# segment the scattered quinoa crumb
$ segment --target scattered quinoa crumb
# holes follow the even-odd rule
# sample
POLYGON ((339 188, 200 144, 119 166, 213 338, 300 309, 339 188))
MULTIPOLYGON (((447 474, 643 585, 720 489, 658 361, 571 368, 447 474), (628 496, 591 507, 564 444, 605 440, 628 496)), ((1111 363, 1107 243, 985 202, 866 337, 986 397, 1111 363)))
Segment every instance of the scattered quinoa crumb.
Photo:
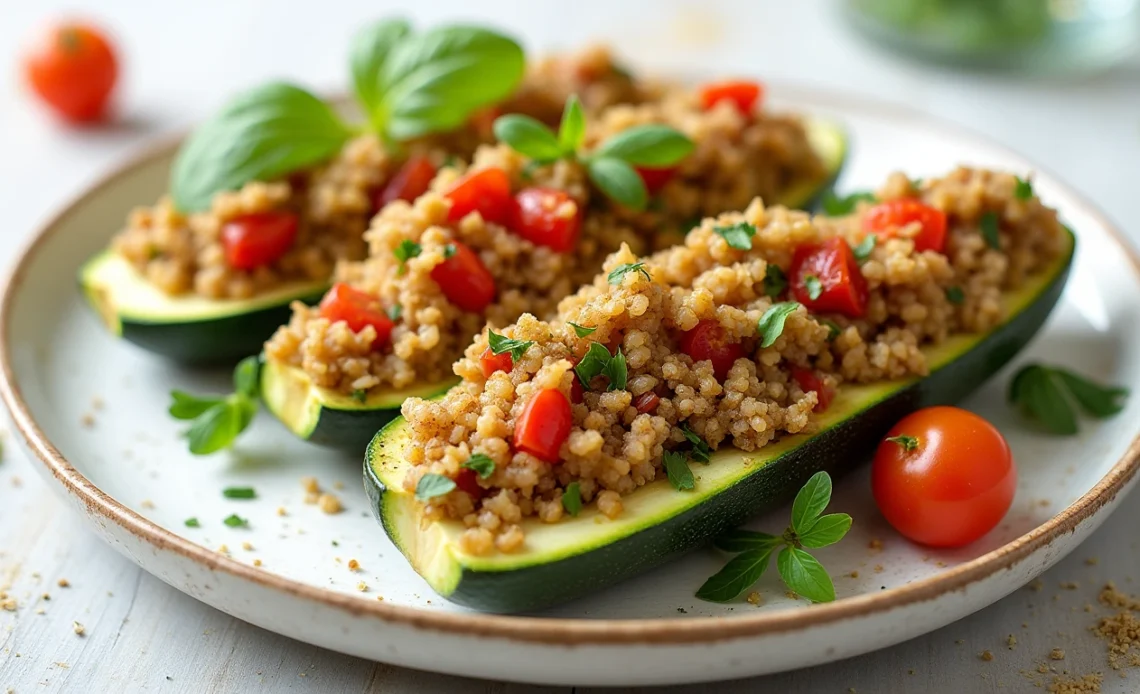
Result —
POLYGON ((69 581, 65 578, 61 578, 57 581, 57 585, 62 588, 66 588, 70 586, 69 581))
POLYGON ((1017 643, 1016 635, 1010 634, 1007 639, 1007 645, 1010 650, 1015 650, 1017 643))
POLYGON ((1066 590, 1075 590, 1079 588, 1079 583, 1074 581, 1065 581, 1059 583, 1059 587, 1066 590))
POLYGON ((1039 592, 1043 590, 1044 584, 1042 580, 1038 578, 1027 584, 1027 588, 1035 592, 1039 592))
POLYGON ((755 606, 759 606, 761 602, 761 597, 758 592, 752 591, 747 597, 747 602, 755 606))
POLYGON ((218 551, 219 552, 224 554, 228 554, 230 551, 227 545, 223 544, 219 546, 218 551))
POLYGON ((1055 676, 1047 691, 1051 694, 1097 694, 1101 691, 1102 675, 1093 673, 1085 675, 1079 679, 1063 676, 1055 676))
POLYGON ((255 558, 252 563, 254 567, 258 567, 262 566, 262 560, 260 559, 255 558))
POLYGON ((339 491, 339 490, 343 490, 345 487, 344 483, 338 480, 334 482, 333 487, 335 489, 339 491))
POLYGON ((313 505, 317 504, 321 496, 319 492, 309 492, 305 494, 304 503, 309 505, 313 505))
POLYGON ((859 577, 859 573, 857 570, 853 570, 855 571, 850 572, 849 576, 854 579, 859 577))
POLYGON ((872 538, 868 544, 868 548, 874 551, 881 551, 883 548, 883 544, 881 540, 877 538, 872 538))
POLYGON ((287 514, 285 507, 278 507, 276 511, 277 515, 280 516, 286 516, 287 514))
POLYGON ((1063 660, 1065 657, 1065 651, 1060 648, 1053 648, 1049 654, 1049 659, 1056 661, 1063 660))
POLYGON ((341 512, 343 508, 338 497, 330 493, 324 493, 320 495, 319 502, 320 509, 327 514, 336 514, 341 512))
POLYGON ((980 659, 987 662, 992 661, 994 657, 991 651, 987 650, 983 650, 979 655, 980 659))
POLYGON ((360 566, 359 562, 355 559, 350 559, 347 565, 350 570, 354 571, 359 570, 360 566))
POLYGON ((301 482, 302 488, 308 493, 313 494, 317 494, 321 491, 317 478, 312 476, 301 477, 301 482))
POLYGON ((881 573, 884 569, 882 565, 878 564, 873 567, 874 572, 877 573, 881 573))
POLYGON ((95 424, 95 419, 93 415, 89 413, 82 415, 80 422, 86 428, 93 428, 95 424))
POLYGON ((1093 566, 1098 565, 1099 561, 1098 557, 1092 556, 1094 557, 1087 557, 1084 561, 1085 565, 1093 566))
POLYGON ((368 588, 367 584, 363 581, 359 581, 356 587, 358 591, 363 592, 367 592, 368 588))
POLYGON ((0 609, 12 612, 16 611, 18 605, 16 600, 13 598, 5 598, 0 601, 0 609))
POLYGON ((243 541, 241 546, 243 550, 250 551, 254 549, 252 544, 251 543, 247 541, 243 541))
POLYGON ((96 396, 92 398, 91 404, 95 410, 102 410, 105 404, 101 397, 96 396))
POLYGON ((83 636, 85 635, 85 626, 77 621, 73 621, 73 631, 76 635, 83 636))
POLYGON ((384 601, 384 597, 381 595, 379 595, 376 597, 377 601, 384 601))

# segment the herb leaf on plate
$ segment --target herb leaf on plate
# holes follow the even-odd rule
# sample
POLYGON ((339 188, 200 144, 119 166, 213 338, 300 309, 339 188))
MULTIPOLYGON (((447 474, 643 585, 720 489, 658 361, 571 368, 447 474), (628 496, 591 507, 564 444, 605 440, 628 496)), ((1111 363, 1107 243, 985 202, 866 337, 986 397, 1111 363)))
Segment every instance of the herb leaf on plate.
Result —
POLYGON ((767 569, 773 549, 771 548, 753 549, 742 552, 732 559, 718 572, 708 579, 696 592, 696 598, 714 602, 728 602, 736 598, 756 582, 767 569))
POLYGON ((190 452, 196 455, 204 455, 228 448, 249 425, 259 409, 259 382, 260 360, 256 355, 244 359, 235 367, 233 378, 235 392, 225 396, 198 397, 176 390, 171 392, 172 402, 168 410, 169 414, 176 419, 192 421, 186 434, 190 452))
POLYGON ((1101 385, 1068 369, 1035 363, 1026 365, 1016 373, 1010 384, 1008 399, 1026 418, 1037 423, 1052 433, 1063 435, 1074 435, 1080 430, 1074 403, 1088 415, 1098 418, 1106 418, 1120 412, 1124 406, 1124 400, 1129 393, 1128 388, 1101 385))
POLYGON ((777 568, 785 584, 794 592, 815 602, 829 602, 835 599, 834 586, 826 570, 811 554, 797 547, 785 546, 777 557, 777 568))

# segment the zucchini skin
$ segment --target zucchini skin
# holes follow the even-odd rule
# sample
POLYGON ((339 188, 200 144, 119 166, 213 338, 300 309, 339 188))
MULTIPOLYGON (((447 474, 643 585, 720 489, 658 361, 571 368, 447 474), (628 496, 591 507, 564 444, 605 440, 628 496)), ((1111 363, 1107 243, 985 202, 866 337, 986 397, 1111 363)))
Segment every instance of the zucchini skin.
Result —
POLYGON ((300 436, 305 440, 319 445, 347 450, 357 453, 365 449, 378 430, 400 415, 400 405, 385 409, 352 410, 323 407, 316 424, 307 436, 300 436))
MULTIPOLYGON (((935 405, 953 404, 965 397, 1007 364, 1041 329, 1059 299, 1072 265, 1071 258, 1030 304, 963 353, 921 379, 892 392, 766 464, 739 481, 719 490, 716 496, 661 522, 596 548, 550 562, 497 571, 480 571, 460 564, 458 582, 442 597, 477 610, 502 613, 533 611, 582 596, 654 568, 696 548, 754 516, 787 503, 811 475, 822 469, 839 476, 865 461, 865 456, 897 421, 914 410, 935 405)), ((374 514, 401 551, 408 554, 385 509, 387 488, 370 463, 374 446, 379 450, 383 430, 371 444, 364 466, 364 480, 374 514)))

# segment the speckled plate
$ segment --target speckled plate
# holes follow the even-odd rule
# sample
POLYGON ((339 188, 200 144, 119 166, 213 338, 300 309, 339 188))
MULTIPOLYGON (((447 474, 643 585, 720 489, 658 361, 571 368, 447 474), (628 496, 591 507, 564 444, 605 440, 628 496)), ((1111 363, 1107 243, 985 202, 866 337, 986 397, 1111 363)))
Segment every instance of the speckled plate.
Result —
MULTIPOLYGON (((405 666, 472 676, 545 683, 614 685, 694 682, 756 675, 852 656, 928 632, 992 603, 1037 576, 1077 546, 1105 519, 1134 481, 1139 451, 1140 399, 1134 397, 1123 414, 1104 422, 1084 422, 1080 437, 1063 439, 1034 436, 1013 421, 1002 399, 1007 369, 964 404, 997 424, 1008 437, 1022 472, 1014 507, 1000 527, 967 549, 934 552, 906 543, 885 526, 870 497, 866 468, 839 481, 833 507, 856 518, 848 539, 817 554, 836 579, 838 601, 813 607, 787 598, 773 573, 759 583, 763 604, 716 605, 695 600, 693 592, 725 559, 706 549, 637 579, 554 610, 518 617, 483 615, 459 608, 433 595, 373 522, 360 481, 361 461, 294 440, 270 417, 262 417, 235 451, 202 459, 188 455, 178 425, 164 413, 170 388, 226 390, 228 373, 180 370, 109 336, 85 307, 72 278, 82 261, 105 244, 131 206, 155 199, 162 191, 174 146, 168 143, 125 165, 68 205, 41 231, 19 261, 0 308, 0 393, 13 415, 21 446, 43 463, 38 468, 102 538, 155 576, 221 610, 270 630, 331 649, 405 666), (344 506, 333 516, 306 502, 300 478, 313 474, 344 506), (224 500, 220 490, 231 485, 255 486, 257 500, 224 500), (221 520, 233 512, 249 519, 248 529, 227 528, 221 520), (198 529, 183 524, 191 516, 200 520, 198 529)), ((928 177, 962 163, 1036 172, 1035 188, 1079 234, 1075 271, 1058 310, 1026 356, 1060 362, 1111 382, 1135 384, 1140 375, 1140 266, 1135 253, 1095 208, 1059 180, 1005 149, 916 113, 831 95, 776 88, 783 105, 845 120, 852 137, 852 154, 840 188, 873 186, 893 169, 928 177)), ((779 529, 787 511, 754 520, 757 529, 779 529)))

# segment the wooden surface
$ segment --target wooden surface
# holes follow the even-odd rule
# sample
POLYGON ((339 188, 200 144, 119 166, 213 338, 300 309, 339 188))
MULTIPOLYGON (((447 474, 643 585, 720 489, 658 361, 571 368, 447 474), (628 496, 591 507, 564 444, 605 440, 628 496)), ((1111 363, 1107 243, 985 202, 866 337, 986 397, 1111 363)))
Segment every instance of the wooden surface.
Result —
MULTIPOLYGON (((313 648, 242 623, 173 590, 104 546, 63 508, 29 462, 9 453, 0 465, 0 585, 16 602, 15 611, 0 610, 0 692, 112 691, 213 692, 522 692, 535 688, 445 677, 393 668, 313 648)), ((479 15, 509 27, 535 47, 578 45, 590 37, 606 38, 647 64, 666 68, 699 65, 728 74, 753 73, 869 94, 925 109, 1008 143, 1083 190, 1136 238, 1140 228, 1136 181, 1140 172, 1140 69, 1134 65, 1097 78, 1072 82, 1024 82, 996 76, 965 75, 909 65, 866 47, 846 32, 824 2, 609 2, 590 0, 567 3, 485 0, 479 15)), ((35 225, 78 188, 143 141, 183 126, 208 111, 235 88, 272 76, 289 75, 316 85, 344 85, 344 40, 359 21, 391 11, 393 2, 323 2, 328 18, 314 24, 311 12, 284 12, 285 4, 263 1, 172 4, 127 0, 102 3, 96 15, 119 32, 126 68, 123 117, 112 127, 77 133, 56 126, 25 99, 12 68, 18 46, 61 3, 0 1, 0 207, 6 218, 0 230, 0 259, 6 264, 35 225)), ((1037 673, 1040 664, 1077 673, 1105 672, 1104 692, 1140 692, 1140 669, 1124 679, 1107 668, 1105 646, 1089 630, 1103 610, 1096 605, 1097 590, 1110 579, 1129 592, 1140 593, 1140 501, 1132 499, 1081 549, 1046 575, 1037 590, 1025 588, 970 618, 898 647, 828 666, 717 686, 723 692, 1002 692, 1040 691, 1054 675, 1037 673), (1053 648, 1065 650, 1064 660, 1048 660, 1053 648)), ((425 21, 469 12, 469 3, 436 1, 414 13, 425 21)))

